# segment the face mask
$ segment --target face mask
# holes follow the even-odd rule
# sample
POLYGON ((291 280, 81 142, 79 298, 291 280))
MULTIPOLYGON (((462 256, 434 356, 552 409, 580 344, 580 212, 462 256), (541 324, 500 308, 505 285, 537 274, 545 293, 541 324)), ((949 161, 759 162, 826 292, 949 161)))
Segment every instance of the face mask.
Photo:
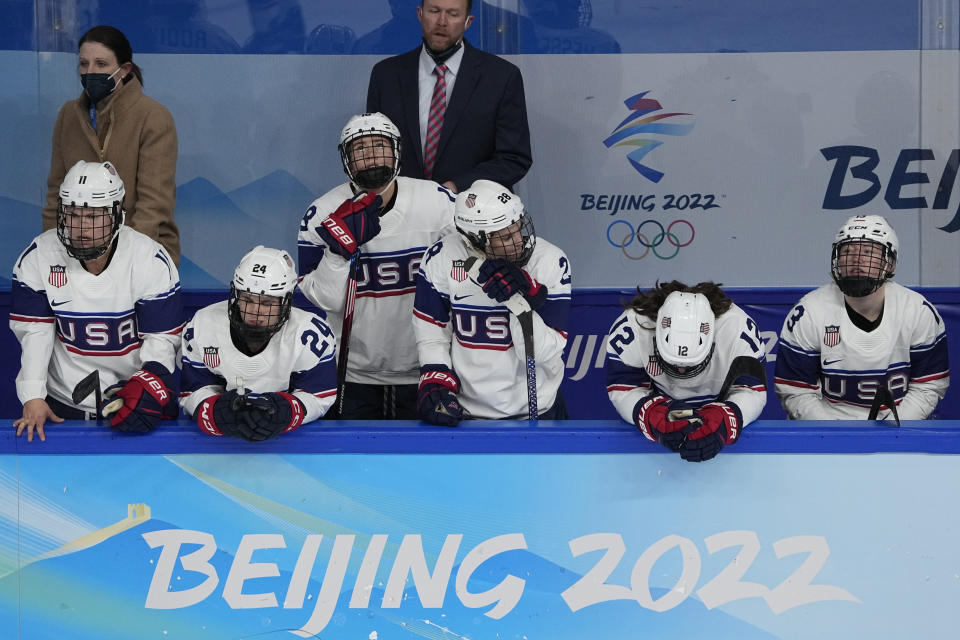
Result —
POLYGON ((81 74, 81 83, 85 91, 94 105, 112 93, 118 86, 118 81, 113 77, 121 71, 122 67, 111 74, 101 73, 93 73, 81 74))
POLYGON ((428 54, 435 62, 437 64, 443 63, 459 50, 463 42, 462 37, 458 42, 443 50, 438 52, 431 49, 424 38, 423 41, 424 47, 428 54))

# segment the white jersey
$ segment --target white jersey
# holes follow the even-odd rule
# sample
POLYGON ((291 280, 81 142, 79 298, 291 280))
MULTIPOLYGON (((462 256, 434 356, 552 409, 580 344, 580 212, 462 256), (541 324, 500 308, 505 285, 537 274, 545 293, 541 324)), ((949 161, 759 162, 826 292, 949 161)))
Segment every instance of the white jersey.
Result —
POLYGON ((737 356, 749 356, 763 362, 765 358, 764 344, 759 335, 756 323, 734 303, 726 312, 716 318, 713 354, 706 368, 698 375, 688 378, 674 378, 665 373, 654 350, 656 321, 629 309, 621 314, 608 333, 606 368, 608 395, 620 416, 629 423, 634 424, 634 410, 639 400, 655 392, 666 396, 685 405, 698 406, 717 400, 733 403, 740 409, 744 427, 757 419, 766 403, 766 387, 763 381, 750 376, 743 376, 734 380, 724 398, 717 397, 733 361, 737 356))
MULTIPOLYGON (((789 418, 808 420, 840 419, 857 420, 867 419, 878 385, 884 384, 891 390, 901 420, 918 420, 927 418, 949 386, 949 367, 945 325, 934 307, 920 294, 893 282, 884 284, 884 306, 881 322, 874 330, 867 332, 854 325, 847 314, 843 295, 835 283, 825 285, 805 295, 787 316, 782 329, 776 368, 776 392, 789 418)), ((885 409, 878 417, 883 419, 892 415, 885 409)))
POLYGON ((264 350, 253 356, 247 356, 234 345, 231 335, 227 300, 199 309, 183 332, 180 405, 191 417, 205 399, 222 392, 242 387, 255 393, 290 392, 304 404, 305 412, 304 423, 321 418, 333 404, 337 390, 335 357, 336 342, 333 332, 319 316, 293 307, 288 319, 280 330, 272 336, 264 350))
MULTIPOLYGON (((423 365, 440 364, 450 367, 460 378, 459 401, 470 417, 488 419, 526 416, 528 411, 524 343, 519 322, 504 305, 490 298, 479 285, 467 277, 463 265, 466 258, 477 255, 458 232, 445 236, 428 250, 418 276, 414 318, 420 361, 423 365)), ((542 414, 553 407, 564 373, 562 353, 566 343, 571 290, 570 262, 560 249, 542 238, 537 238, 535 249, 524 269, 534 279, 547 287, 547 300, 533 315, 538 408, 542 414)))
MULTIPOLYGON (((418 384, 419 366, 411 318, 417 274, 424 251, 441 236, 453 229, 454 195, 436 182, 400 177, 396 181, 397 190, 393 207, 380 218, 381 232, 361 247, 360 276, 357 288, 346 379, 350 382, 381 385, 418 384)), ((353 194, 348 182, 332 190, 312 203, 302 219, 298 241, 300 288, 308 300, 325 311, 336 334, 340 335, 349 261, 327 249, 315 228, 353 194)))
POLYGON ((21 367, 16 380, 17 394, 21 403, 49 395, 63 404, 85 411, 94 411, 95 398, 92 394, 78 406, 72 402, 72 391, 76 384, 93 371, 98 370, 102 389, 125 380, 149 361, 161 364, 171 373, 175 370, 182 326, 182 299, 177 269, 166 250, 158 243, 127 226, 121 226, 116 249, 106 269, 97 276, 87 272, 79 261, 67 254, 54 228, 38 236, 20 256, 14 268, 10 325, 20 342, 22 350, 21 367))

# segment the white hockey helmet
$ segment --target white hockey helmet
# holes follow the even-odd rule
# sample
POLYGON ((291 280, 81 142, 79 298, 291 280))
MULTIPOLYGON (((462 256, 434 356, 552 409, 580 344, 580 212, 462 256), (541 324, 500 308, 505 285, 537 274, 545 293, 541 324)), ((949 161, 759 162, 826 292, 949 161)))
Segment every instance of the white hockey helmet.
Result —
POLYGON ((656 355, 664 371, 672 377, 689 378, 700 374, 708 365, 714 349, 715 317, 706 295, 698 293, 675 291, 668 295, 658 311, 655 344, 656 355))
POLYGON ((491 258, 503 258, 521 266, 528 261, 535 247, 536 237, 532 220, 519 197, 504 186, 489 180, 481 179, 476 181, 467 189, 457 194, 454 219, 457 230, 465 237, 474 248, 491 258), (495 233, 516 225, 517 233, 495 233))
POLYGON ((899 247, 899 243, 896 233, 885 219, 878 215, 862 215, 849 218, 839 229, 832 246, 831 261, 831 271, 833 279, 844 294, 853 297, 863 297, 878 290, 886 281, 894 276, 899 247), (880 248, 879 252, 871 244, 880 248))
POLYGON ((401 135, 395 124, 384 114, 378 112, 352 116, 341 133, 338 147, 344 169, 350 180, 357 188, 365 190, 382 190, 395 180, 400 170, 401 146, 401 135), (380 136, 390 141, 390 148, 373 148, 372 152, 365 154, 366 166, 355 170, 356 162, 352 147, 355 140, 365 136, 380 136))
POLYGON ((58 236, 69 255, 79 260, 93 260, 105 254, 118 234, 124 220, 123 205, 125 190, 123 183, 115 167, 109 162, 87 162, 80 160, 68 171, 60 186, 57 221, 58 236), (84 222, 90 218, 74 214, 76 208, 103 208, 107 217, 100 216, 93 218, 93 223, 84 222))
POLYGON ((293 302, 293 297, 298 278, 294 262, 288 252, 259 245, 244 256, 234 273, 228 305, 228 312, 232 328, 248 341, 264 341, 281 329, 289 317, 293 302))

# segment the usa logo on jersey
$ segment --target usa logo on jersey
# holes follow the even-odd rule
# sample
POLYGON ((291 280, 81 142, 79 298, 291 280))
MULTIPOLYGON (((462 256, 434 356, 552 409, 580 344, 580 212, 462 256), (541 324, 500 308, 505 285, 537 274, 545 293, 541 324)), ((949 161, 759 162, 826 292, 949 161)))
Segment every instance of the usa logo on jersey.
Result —
POLYGON ((452 279, 458 282, 464 282, 467 278, 467 274, 464 267, 465 260, 453 260, 450 275, 452 279))
POLYGON ((650 377, 654 377, 658 376, 662 374, 662 369, 659 362, 658 358, 654 355, 649 355, 649 361, 645 368, 646 372, 650 377))
POLYGON ((59 288, 67 284, 67 279, 64 265, 50 265, 50 273, 48 279, 49 284, 55 287, 59 288))
POLYGON ((220 360, 218 352, 220 348, 211 346, 212 347, 204 347, 204 353, 203 358, 204 364, 211 368, 216 368, 220 366, 220 360))
POLYGON ((839 345, 841 341, 839 330, 839 326, 835 325, 825 326, 824 343, 826 346, 833 347, 839 345))

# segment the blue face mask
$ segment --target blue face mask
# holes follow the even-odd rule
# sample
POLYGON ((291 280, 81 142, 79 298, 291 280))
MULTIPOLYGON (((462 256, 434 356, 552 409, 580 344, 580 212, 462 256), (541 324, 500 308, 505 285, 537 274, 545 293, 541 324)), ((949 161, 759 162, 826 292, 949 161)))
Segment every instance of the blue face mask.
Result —
POLYGON ((81 74, 81 84, 93 104, 97 104, 101 100, 111 94, 119 85, 114 76, 120 72, 122 68, 119 68, 111 74, 101 73, 93 73, 81 74))

